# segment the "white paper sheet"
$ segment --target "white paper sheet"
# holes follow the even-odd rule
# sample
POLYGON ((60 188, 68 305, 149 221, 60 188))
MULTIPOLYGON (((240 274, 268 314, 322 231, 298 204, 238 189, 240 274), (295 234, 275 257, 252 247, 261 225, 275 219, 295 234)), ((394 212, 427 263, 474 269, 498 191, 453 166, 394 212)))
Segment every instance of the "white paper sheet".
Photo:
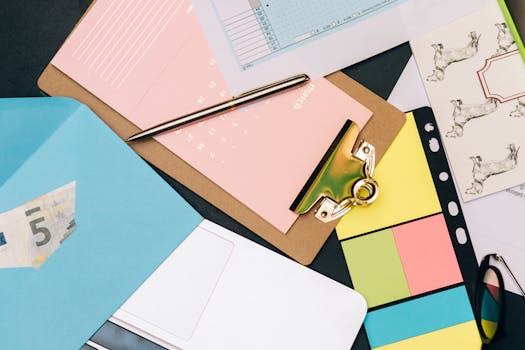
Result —
MULTIPOLYGON (((391 3, 390 7, 377 7, 369 16, 347 26, 328 31, 323 35, 317 35, 275 55, 254 64, 244 70, 234 51, 225 24, 219 17, 228 18, 246 7, 249 11, 264 2, 257 0, 242 0, 228 1, 226 9, 223 4, 219 10, 214 0, 194 0, 194 5, 209 42, 221 67, 231 91, 236 94, 254 87, 297 73, 307 73, 313 78, 320 77, 375 55, 471 12, 479 8, 490 0, 403 0, 395 2, 387 1, 377 1, 376 4, 391 3), (238 11, 223 13, 236 6, 238 11)), ((299 11, 283 14, 291 20, 293 15, 300 16, 299 11)), ((292 22, 299 22, 301 17, 292 22)), ((327 22, 328 26, 336 24, 327 22)), ((255 29, 258 23, 254 22, 255 29)))
MULTIPOLYGON (((478 261, 482 260, 485 255, 495 253, 502 255, 522 287, 525 287, 525 221, 524 217, 525 209, 525 184, 513 188, 462 204, 463 212, 478 261)), ((492 260, 491 263, 498 267, 504 278, 505 289, 512 292, 519 294, 518 288, 503 265, 492 260)))
POLYGON ((160 266, 112 317, 111 321, 169 349, 199 350, 204 349, 223 349, 234 350, 257 349, 299 349, 306 350, 329 349, 349 350, 366 314, 366 301, 357 292, 269 250, 205 219, 192 233, 160 266))
POLYGON ((402 111, 407 112, 426 106, 430 106, 430 103, 426 94, 414 57, 412 56, 405 67, 387 101, 402 111))

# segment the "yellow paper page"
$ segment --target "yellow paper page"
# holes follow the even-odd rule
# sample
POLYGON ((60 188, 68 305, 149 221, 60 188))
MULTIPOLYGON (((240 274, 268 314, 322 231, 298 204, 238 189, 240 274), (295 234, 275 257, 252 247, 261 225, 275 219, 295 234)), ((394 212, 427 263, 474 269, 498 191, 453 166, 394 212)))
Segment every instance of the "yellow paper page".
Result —
POLYGON ((441 350, 445 349, 450 350, 479 350, 481 347, 481 341, 475 321, 474 320, 415 337, 406 340, 375 348, 374 350, 441 350))
POLYGON ((338 236, 340 240, 368 232, 377 230, 397 224, 441 212, 441 208, 418 132, 413 114, 408 112, 406 123, 375 170, 374 177, 380 185, 379 197, 371 206, 363 208, 354 208, 342 218, 336 229, 338 236))

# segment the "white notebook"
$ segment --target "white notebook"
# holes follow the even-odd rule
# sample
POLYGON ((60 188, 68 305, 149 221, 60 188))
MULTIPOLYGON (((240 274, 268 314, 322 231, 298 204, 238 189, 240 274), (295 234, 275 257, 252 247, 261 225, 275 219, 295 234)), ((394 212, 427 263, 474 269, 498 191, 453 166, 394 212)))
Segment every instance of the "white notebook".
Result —
POLYGON ((353 290, 204 219, 192 233, 126 302, 114 315, 111 321, 169 349, 300 349, 304 350, 333 349, 349 350, 365 317, 367 307, 364 298, 353 290))

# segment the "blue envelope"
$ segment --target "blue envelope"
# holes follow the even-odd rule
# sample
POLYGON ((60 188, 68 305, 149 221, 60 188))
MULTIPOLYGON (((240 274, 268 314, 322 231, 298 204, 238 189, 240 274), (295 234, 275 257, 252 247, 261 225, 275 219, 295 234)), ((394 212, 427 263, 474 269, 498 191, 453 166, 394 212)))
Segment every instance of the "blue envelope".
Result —
POLYGON ((79 349, 84 343, 141 284, 203 219, 140 158, 85 106, 71 99, 63 98, 19 98, 0 100, 0 214, 76 180, 75 230, 40 268, 0 268, 0 348, 5 349, 79 349))

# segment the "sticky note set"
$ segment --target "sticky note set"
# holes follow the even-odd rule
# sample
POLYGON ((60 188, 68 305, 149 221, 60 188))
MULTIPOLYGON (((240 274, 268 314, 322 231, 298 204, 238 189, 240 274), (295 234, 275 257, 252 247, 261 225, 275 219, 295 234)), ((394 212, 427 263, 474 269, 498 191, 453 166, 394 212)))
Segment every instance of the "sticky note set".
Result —
POLYGON ((369 311, 364 323, 371 349, 479 349, 481 344, 465 283, 466 277, 475 276, 476 264, 458 264, 457 252, 473 257, 473 251, 469 241, 461 245, 455 235, 456 230, 467 231, 458 203, 458 199, 432 112, 428 107, 407 114, 407 122, 385 155, 375 174, 381 187, 381 195, 374 204, 366 208, 357 208, 346 215, 336 228, 354 288, 364 296, 368 303, 369 311))
POLYGON ((459 283, 463 281, 446 225, 442 213, 434 216, 418 220, 341 242, 348 265, 352 267, 352 280, 355 288, 366 296, 369 308, 408 297, 428 292, 442 287, 459 283))

